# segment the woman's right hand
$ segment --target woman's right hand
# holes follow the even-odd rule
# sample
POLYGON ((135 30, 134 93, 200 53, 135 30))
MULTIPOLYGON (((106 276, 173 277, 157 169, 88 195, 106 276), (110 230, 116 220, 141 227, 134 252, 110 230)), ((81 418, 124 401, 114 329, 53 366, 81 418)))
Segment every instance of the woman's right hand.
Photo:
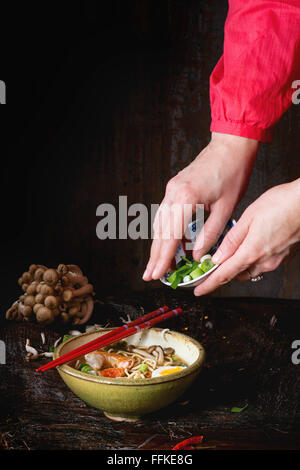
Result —
POLYGON ((152 243, 150 258, 143 276, 144 281, 149 281, 153 279, 159 279, 168 269, 175 254, 179 241, 183 237, 188 221, 189 213, 184 210, 185 205, 192 205, 194 212, 197 204, 204 204, 205 208, 210 214, 194 245, 193 256, 195 260, 199 260, 218 239, 236 206, 246 190, 257 152, 259 144, 256 140, 225 134, 213 133, 211 141, 195 159, 192 163, 170 180, 166 188, 165 196, 156 214, 153 227, 154 233, 154 239, 152 243), (163 210, 167 206, 169 210, 163 210))

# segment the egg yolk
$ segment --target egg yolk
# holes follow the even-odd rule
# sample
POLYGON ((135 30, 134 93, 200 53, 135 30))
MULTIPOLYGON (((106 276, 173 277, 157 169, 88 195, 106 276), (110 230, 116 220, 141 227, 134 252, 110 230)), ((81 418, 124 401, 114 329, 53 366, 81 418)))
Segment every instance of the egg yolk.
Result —
POLYGON ((160 375, 163 376, 178 372, 182 370, 182 367, 175 367, 161 371, 160 375))

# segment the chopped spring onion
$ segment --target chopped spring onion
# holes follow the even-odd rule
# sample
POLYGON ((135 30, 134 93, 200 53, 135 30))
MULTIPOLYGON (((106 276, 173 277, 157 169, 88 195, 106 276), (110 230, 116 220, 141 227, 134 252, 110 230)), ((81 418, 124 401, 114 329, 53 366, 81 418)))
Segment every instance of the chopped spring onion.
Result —
POLYGON ((148 369, 148 368, 147 364, 141 364, 140 368, 139 366, 139 371, 143 373, 146 373, 148 369))
POLYGON ((82 372, 90 374, 95 375, 95 371, 87 364, 80 364, 79 368, 81 372, 82 372))
POLYGON ((200 260, 200 264, 206 260, 208 259, 212 259, 212 256, 209 254, 207 254, 203 256, 200 260))
POLYGON ((168 275, 167 279, 173 289, 176 289, 180 283, 185 283, 198 278, 211 269, 214 265, 211 259, 211 255, 206 255, 200 259, 203 261, 199 264, 199 262, 193 260, 191 256, 189 260, 189 257, 182 256, 180 261, 177 265, 175 270, 174 270, 168 275))
POLYGON ((214 263, 212 261, 210 257, 209 259, 205 259, 201 264, 200 267, 202 271, 204 271, 205 274, 207 272, 214 267, 214 263))
POLYGON ((190 273, 191 278, 194 279, 198 278, 199 277, 204 274, 204 271, 199 267, 198 266, 195 270, 190 273))

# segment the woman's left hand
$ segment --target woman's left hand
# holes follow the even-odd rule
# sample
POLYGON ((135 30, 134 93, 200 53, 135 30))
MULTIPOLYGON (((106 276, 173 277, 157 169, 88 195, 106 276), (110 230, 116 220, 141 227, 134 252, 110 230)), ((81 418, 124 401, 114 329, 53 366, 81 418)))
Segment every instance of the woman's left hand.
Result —
POLYGON ((237 277, 241 280, 248 280, 265 272, 275 270, 289 253, 292 247, 300 242, 300 179, 293 182, 274 187, 266 192, 247 208, 235 226, 229 231, 213 258, 214 264, 221 264, 218 269, 214 272, 201 284, 194 289, 194 294, 198 296, 206 294, 237 277))

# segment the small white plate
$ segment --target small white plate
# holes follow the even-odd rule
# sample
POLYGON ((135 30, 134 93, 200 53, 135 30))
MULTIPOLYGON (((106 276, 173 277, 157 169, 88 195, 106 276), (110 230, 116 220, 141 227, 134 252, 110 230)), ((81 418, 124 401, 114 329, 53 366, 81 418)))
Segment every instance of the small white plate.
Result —
MULTIPOLYGON (((189 288, 193 288, 197 286, 203 282, 212 272, 216 270, 219 265, 217 264, 210 270, 199 277, 190 281, 184 283, 180 283, 179 282, 178 287, 189 288)), ((166 285, 169 286, 171 285, 169 281, 163 276, 164 277, 160 278, 160 281, 166 285)))
MULTIPOLYGON (((187 282, 178 284, 178 287, 183 288, 193 288, 197 286, 203 282, 211 273, 217 269, 219 265, 217 263, 212 269, 205 273, 201 276, 197 278, 187 282)), ((236 223, 235 219, 230 219, 227 223, 223 232, 219 238, 216 244, 211 248, 210 253, 213 254, 217 251, 218 248, 221 244, 225 236, 228 232, 236 223)), ((191 223, 190 223, 188 227, 190 232, 192 242, 193 240, 194 242, 200 230, 199 224, 202 222, 199 220, 197 220, 191 223)), ((186 256, 185 250, 183 248, 182 243, 179 244, 175 257, 176 264, 180 259, 182 254, 186 256)), ((167 280, 168 273, 159 279, 164 285, 170 286, 171 284, 167 280)))

